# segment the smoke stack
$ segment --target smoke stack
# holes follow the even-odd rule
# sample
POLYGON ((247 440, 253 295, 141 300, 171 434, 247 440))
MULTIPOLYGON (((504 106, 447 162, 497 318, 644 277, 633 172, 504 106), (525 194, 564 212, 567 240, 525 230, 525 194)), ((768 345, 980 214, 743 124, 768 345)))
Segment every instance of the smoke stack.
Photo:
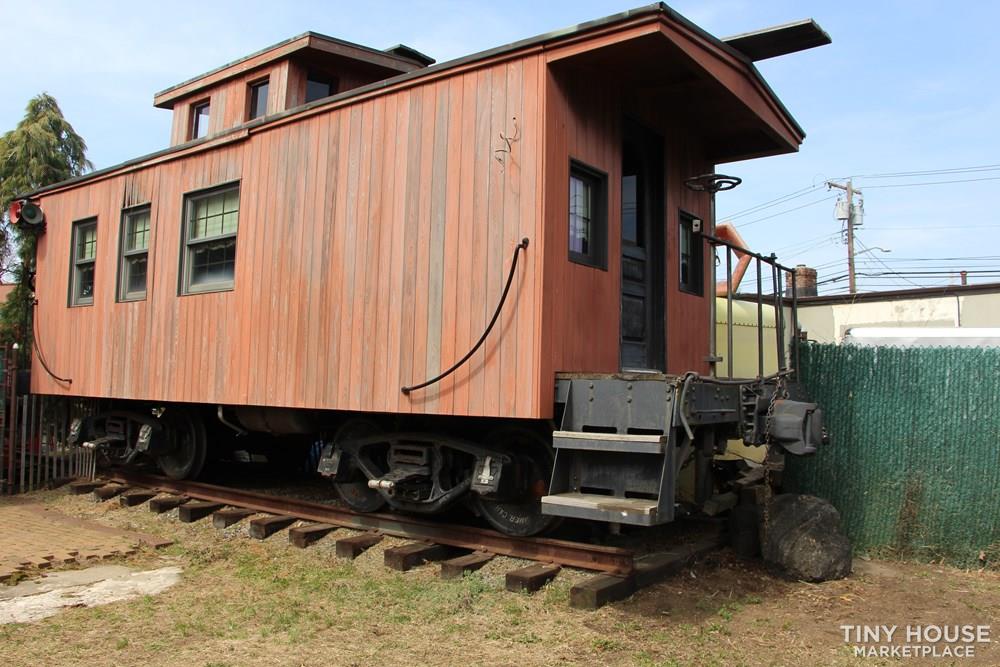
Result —
MULTIPOLYGON (((817 296, 817 270, 798 263, 794 270, 797 296, 801 297, 808 296, 817 296)), ((790 296, 792 292, 792 273, 786 273, 786 295, 790 296)))

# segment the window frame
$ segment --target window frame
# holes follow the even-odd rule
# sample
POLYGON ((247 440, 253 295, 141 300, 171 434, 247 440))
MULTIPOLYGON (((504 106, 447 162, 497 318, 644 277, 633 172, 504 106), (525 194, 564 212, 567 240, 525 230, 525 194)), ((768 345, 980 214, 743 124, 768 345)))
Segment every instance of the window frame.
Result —
POLYGON ((697 220, 703 225, 705 221, 701 217, 679 208, 678 213, 678 240, 677 245, 678 275, 678 287, 680 291, 697 296, 704 296, 705 272, 704 258, 705 250, 701 231, 694 231, 694 224, 697 220), (685 253, 684 255, 683 240, 684 235, 689 235, 691 251, 688 255, 689 273, 689 280, 685 281, 683 274, 685 253), (700 248, 701 252, 693 252, 693 248, 700 248))
POLYGON ((302 96, 303 104, 307 104, 339 94, 339 77, 320 69, 314 69, 306 68, 305 75, 302 80, 302 96), (327 84, 329 90, 328 95, 315 98, 310 100, 308 92, 310 81, 327 84))
POLYGON ((209 133, 209 129, 211 114, 211 99, 207 98, 191 104, 190 110, 189 139, 193 141, 207 137, 209 133), (199 110, 203 109, 207 109, 205 116, 205 121, 204 134, 199 135, 200 125, 198 121, 199 117, 199 110))
POLYGON ((268 105, 270 94, 270 75, 247 82, 247 93, 246 122, 248 122, 268 116, 268 105), (253 116, 254 100, 254 92, 265 86, 269 89, 263 101, 263 109, 259 116, 253 116))
POLYGON ((96 264, 98 239, 97 235, 98 221, 97 215, 72 222, 71 233, 70 271, 68 307, 93 306, 96 289, 96 264), (94 230, 94 248, 93 257, 80 259, 79 252, 81 230, 92 226, 94 230), (81 265, 92 265, 93 275, 90 297, 80 297, 80 277, 81 265))
POLYGON ((571 157, 567 185, 567 205, 571 196, 572 180, 576 178, 592 186, 594 195, 591 205, 592 211, 590 222, 590 247, 586 253, 574 251, 571 246, 572 220, 572 208, 568 205, 567 211, 567 243, 568 259, 572 262, 601 270, 607 271, 608 207, 609 203, 608 190, 608 177, 607 173, 571 157))
POLYGON ((237 210, 237 228, 235 232, 219 234, 194 240, 190 239, 195 202, 235 190, 240 197, 241 182, 237 180, 210 187, 185 193, 183 197, 181 235, 180 263, 178 293, 181 296, 216 292, 233 291, 235 287, 235 253, 238 246, 239 208, 237 210), (230 238, 234 239, 233 279, 226 281, 216 282, 192 287, 191 279, 193 247, 216 242, 230 238))
POLYGON ((120 226, 117 295, 117 302, 129 302, 144 301, 147 297, 149 286, 149 265, 150 240, 152 232, 151 202, 122 209, 120 226), (129 224, 132 217, 146 213, 149 217, 148 227, 146 233, 146 248, 127 250, 127 242, 129 231, 129 224), (129 292, 128 285, 130 275, 127 260, 145 254, 147 267, 145 288, 140 292, 129 292))

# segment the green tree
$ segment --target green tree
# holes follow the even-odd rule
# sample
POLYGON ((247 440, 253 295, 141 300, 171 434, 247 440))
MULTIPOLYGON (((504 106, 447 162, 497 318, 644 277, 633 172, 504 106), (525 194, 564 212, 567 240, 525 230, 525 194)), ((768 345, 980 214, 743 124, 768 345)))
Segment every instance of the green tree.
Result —
POLYGON ((82 174, 91 169, 92 165, 86 157, 86 144, 64 117, 55 98, 43 92, 28 102, 25 115, 16 128, 0 137, 0 202, 3 218, 0 228, 0 278, 5 282, 13 280, 15 288, 0 308, 0 341, 6 343, 19 342, 26 353, 30 346, 29 328, 33 299, 31 284, 34 273, 36 238, 32 233, 22 233, 13 226, 8 218, 9 205, 17 196, 82 174))

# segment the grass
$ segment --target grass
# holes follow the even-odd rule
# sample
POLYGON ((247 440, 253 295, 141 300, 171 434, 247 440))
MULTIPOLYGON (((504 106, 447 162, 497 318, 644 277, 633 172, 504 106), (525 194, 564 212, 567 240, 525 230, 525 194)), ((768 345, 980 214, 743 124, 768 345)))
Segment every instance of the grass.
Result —
MULTIPOLYGON (((636 594, 632 599, 589 613, 568 608, 570 587, 588 575, 568 569, 536 595, 506 593, 503 574, 524 563, 498 558, 479 571, 453 580, 440 580, 433 565, 402 574, 384 568, 381 549, 400 542, 388 539, 353 562, 335 559, 330 539, 305 550, 292 549, 280 535, 262 542, 242 538, 238 527, 219 532, 206 523, 183 525, 169 518, 61 497, 53 503, 57 509, 172 537, 176 544, 156 553, 144 552, 129 562, 132 567, 179 565, 185 570, 180 584, 164 593, 100 607, 72 609, 39 623, 0 626, 0 666, 88 665, 97 663, 202 666, 419 664, 434 665, 637 665, 643 667, 687 665, 794 664, 854 665, 835 632, 825 635, 814 619, 834 608, 854 618, 874 614, 871 605, 888 595, 884 583, 858 579, 813 586, 776 580, 764 571, 733 562, 700 566, 696 577, 686 573, 636 594)), ((952 608, 966 609, 979 622, 1000 624, 1000 579, 988 572, 982 582, 964 573, 912 565, 905 572, 915 584, 925 573, 950 591, 952 608)), ((935 602, 910 583, 917 602, 886 600, 891 609, 935 602)))

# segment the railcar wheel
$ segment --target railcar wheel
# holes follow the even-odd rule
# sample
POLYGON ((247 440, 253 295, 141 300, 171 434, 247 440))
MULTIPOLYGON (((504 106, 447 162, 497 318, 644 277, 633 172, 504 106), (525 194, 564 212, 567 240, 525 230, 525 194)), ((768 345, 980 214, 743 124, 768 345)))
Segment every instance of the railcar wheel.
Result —
MULTIPOLYGON (((385 506, 386 501, 380 493, 368 487, 368 478, 359 468, 350 455, 345 454, 334 484, 335 490, 348 507, 357 512, 368 513, 377 511, 385 506)), ((335 433, 333 441, 335 446, 345 440, 375 436, 384 431, 373 421, 361 418, 353 418, 344 423, 335 433)))
POLYGON ((164 435, 170 442, 170 451, 157 457, 156 462, 161 471, 170 479, 194 479, 203 471, 207 455, 207 439, 204 425, 200 419, 185 412, 177 412, 164 427, 164 435))
POLYGON ((550 445, 536 433, 522 428, 503 428, 490 434, 485 444, 510 453, 514 458, 513 471, 517 478, 518 487, 523 493, 522 499, 513 501, 498 501, 476 496, 475 504, 480 513, 492 527, 505 534, 519 537, 535 535, 551 530, 558 524, 560 518, 541 514, 541 497, 547 493, 554 461, 554 456, 550 445))

